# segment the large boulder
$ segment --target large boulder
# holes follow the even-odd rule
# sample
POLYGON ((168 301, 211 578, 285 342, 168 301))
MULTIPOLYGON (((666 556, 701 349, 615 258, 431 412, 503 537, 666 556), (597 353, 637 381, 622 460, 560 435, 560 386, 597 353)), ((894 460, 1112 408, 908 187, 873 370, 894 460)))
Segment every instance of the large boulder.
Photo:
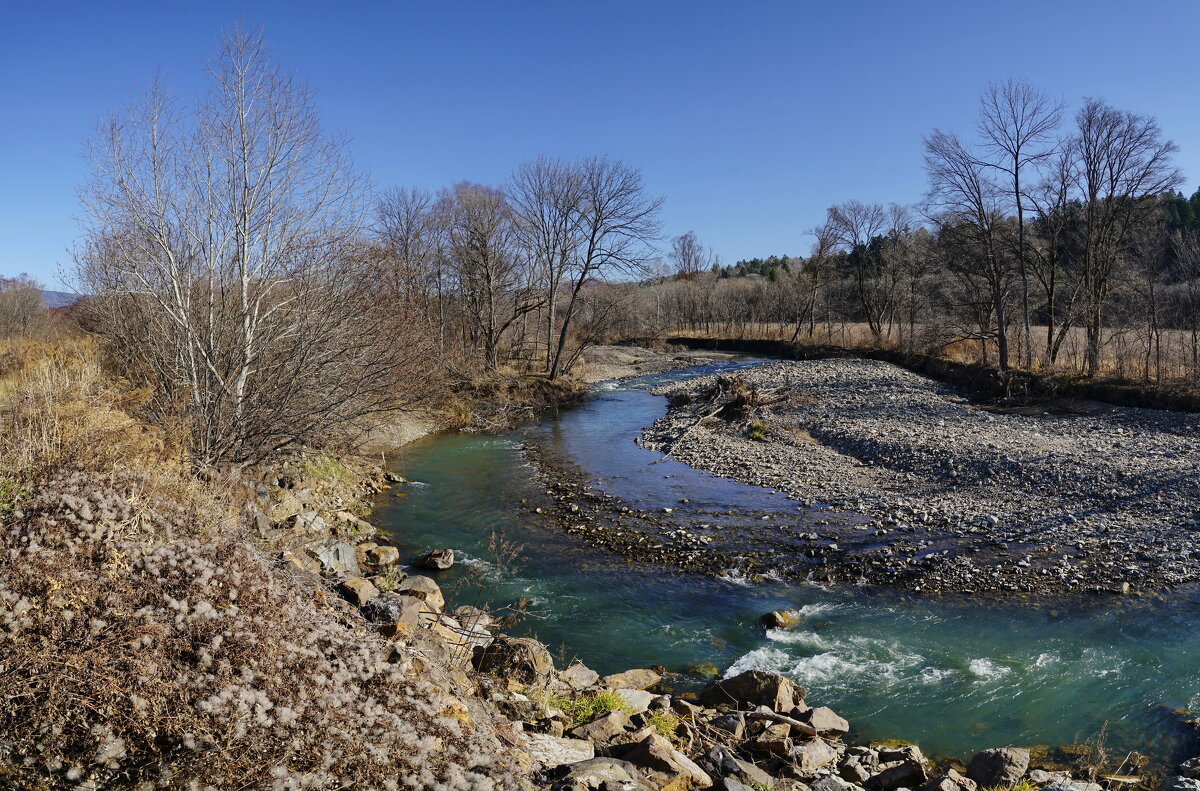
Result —
POLYGON ((619 689, 614 691, 617 696, 621 699, 624 706, 630 711, 634 713, 639 713, 647 711, 656 696, 649 692, 643 690, 627 689, 619 689))
POLYGON ((662 788, 670 788, 674 791, 690 791, 694 789, 706 789, 713 785, 712 778, 694 762, 675 749, 668 740, 653 732, 640 741, 612 749, 613 756, 632 763, 640 768, 650 781, 662 788))
POLYGON ((1162 786, 1162 791, 1200 791, 1200 780, 1179 776, 1173 776, 1166 779, 1162 786))
POLYGON ((820 770, 833 764, 839 757, 836 749, 822 739, 818 738, 794 748, 791 754, 792 763, 801 779, 815 778, 820 770))
POLYGON ((803 614, 798 610, 777 610, 765 614, 761 616, 760 621, 765 628, 793 629, 799 626, 803 621, 803 614))
POLYGON ((344 541, 328 540, 323 542, 309 545, 305 550, 307 554, 319 563, 323 574, 338 577, 352 577, 361 576, 361 571, 357 561, 357 554, 354 547, 344 541))
POLYGON ((626 731, 630 725, 630 713, 623 710, 615 710, 599 716, 589 722, 579 726, 570 731, 571 735, 576 738, 589 740, 602 747, 609 746, 625 736, 626 731))
POLYGON ((714 779, 713 791, 741 791, 741 789, 772 788, 775 782, 773 778, 763 770, 751 763, 739 759, 728 747, 718 746, 711 749, 697 760, 697 764, 714 779))
POLYGON ((802 701, 804 691, 779 674, 758 670, 749 670, 731 678, 715 681, 704 687, 700 694, 700 701, 707 705, 731 704, 741 707, 755 707, 763 705, 777 712, 789 711, 802 701))
POLYGON ((1002 786, 1014 786, 1023 778, 1029 766, 1030 754, 1026 749, 1008 747, 984 750, 973 756, 968 766, 967 777, 983 787, 1002 786))
POLYGON ((929 780, 919 791, 977 791, 978 786, 975 781, 961 775, 953 769, 949 769, 945 774, 929 780))
POLYGON ((626 689, 645 690, 661 681, 661 675, 650 669, 632 669, 624 672, 606 676, 601 681, 601 685, 608 689, 626 689))
POLYGON ((403 625, 415 628, 421 623, 421 614, 426 606, 423 601, 413 596, 401 595, 393 593, 383 593, 367 602, 363 609, 365 616, 374 623, 386 625, 403 625))
POLYGON ((928 780, 928 776, 924 762, 912 760, 904 760, 880 765, 878 772, 870 777, 864 784, 866 788, 875 791, 891 791, 902 788, 914 788, 924 785, 928 780))
POLYGON ((437 583, 429 577, 416 575, 408 577, 399 582, 396 588, 396 592, 422 599, 430 611, 441 612, 445 609, 445 602, 443 594, 437 583))
POLYGON ((574 692, 580 692, 596 685, 599 681, 599 674, 580 662, 575 662, 567 668, 558 672, 559 680, 574 692))
POLYGON ((657 791, 656 787, 648 782, 633 764, 613 758, 605 757, 598 757, 562 767, 568 772, 552 786, 553 791, 639 791, 657 791))
POLYGON ((472 661, 476 669, 496 676, 507 681, 530 687, 543 687, 547 685, 554 671, 552 658, 547 648, 535 639, 499 636, 490 645, 476 649, 472 661))
POLYGON ((833 774, 823 775, 808 784, 811 791, 862 791, 862 787, 847 781, 833 774))
POLYGON ((793 718, 813 727, 820 736, 828 738, 837 738, 849 732, 849 723, 827 707, 815 707, 792 713, 793 718))
POLYGON ((417 562, 417 565, 432 570, 446 570, 453 566, 455 559, 455 554, 453 549, 447 548, 443 549, 433 550, 420 557, 417 562))
POLYGON ((361 577, 351 577, 343 582, 341 586, 343 594, 352 603, 361 608, 380 595, 379 589, 368 579, 361 577))
POLYGON ((368 562, 376 566, 380 567, 395 566, 399 561, 399 551, 396 547, 390 546, 376 546, 366 551, 368 562))
POLYGON ((590 741, 557 737, 548 734, 528 733, 524 735, 527 741, 527 752, 536 762, 549 769, 568 764, 573 764, 595 758, 594 747, 590 741))

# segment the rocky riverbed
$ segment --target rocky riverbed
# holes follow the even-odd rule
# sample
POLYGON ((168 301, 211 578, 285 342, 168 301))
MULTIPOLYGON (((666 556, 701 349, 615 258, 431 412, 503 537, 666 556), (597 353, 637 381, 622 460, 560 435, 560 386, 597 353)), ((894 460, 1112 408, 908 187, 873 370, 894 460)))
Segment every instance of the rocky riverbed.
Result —
POLYGON ((823 580, 893 585, 924 592, 1011 593, 1134 592, 1200 581, 1200 418, 1193 414, 1079 403, 1010 411, 975 406, 956 390, 887 363, 852 359, 765 363, 730 377, 702 377, 656 389, 673 404, 668 414, 645 431, 643 445, 720 476, 782 491, 811 511, 830 515, 797 541, 795 530, 774 531, 787 540, 765 539, 775 551, 779 567, 810 574, 815 560, 823 580))

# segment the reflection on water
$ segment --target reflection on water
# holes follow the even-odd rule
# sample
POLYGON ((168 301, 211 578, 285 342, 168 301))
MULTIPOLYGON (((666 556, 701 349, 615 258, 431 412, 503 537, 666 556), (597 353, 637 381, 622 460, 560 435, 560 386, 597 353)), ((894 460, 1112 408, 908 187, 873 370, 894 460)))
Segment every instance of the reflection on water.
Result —
POLYGON ((450 545, 466 560, 443 577, 448 589, 466 573, 484 582, 461 589, 458 602, 530 600, 534 616, 519 628, 604 673, 654 664, 675 668, 707 660, 732 671, 758 667, 783 672, 810 689, 809 702, 834 707, 866 738, 902 738, 919 742, 929 752, 961 755, 996 745, 1072 743, 1092 735, 1107 719, 1113 748, 1137 747, 1163 755, 1174 736, 1172 708, 1200 708, 1200 603, 1194 596, 1075 609, 965 605, 862 592, 692 577, 592 550, 530 517, 521 500, 536 503, 545 493, 520 448, 529 441, 584 471, 596 486, 641 507, 670 506, 685 498, 703 509, 795 510, 796 504, 777 494, 709 476, 635 446, 634 437, 665 410, 664 400, 635 388, 641 381, 604 392, 580 407, 505 436, 441 435, 418 440, 396 461, 395 471, 419 483, 400 485, 382 499, 377 516, 409 553, 450 545), (805 623, 795 631, 761 629, 759 615, 780 607, 801 609, 805 623), (524 545, 520 559, 505 569, 494 568, 488 542, 493 533, 524 545))

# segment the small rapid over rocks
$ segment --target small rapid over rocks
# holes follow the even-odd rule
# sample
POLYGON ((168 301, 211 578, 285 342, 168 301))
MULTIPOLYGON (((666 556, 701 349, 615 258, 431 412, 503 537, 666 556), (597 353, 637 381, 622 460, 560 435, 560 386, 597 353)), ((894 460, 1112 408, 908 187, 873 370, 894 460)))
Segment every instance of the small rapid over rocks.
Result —
POLYGON ((445 434, 426 437, 410 445, 392 468, 409 481, 381 497, 376 516, 413 558, 434 548, 453 547, 459 561, 438 578, 455 604, 517 605, 527 617, 509 633, 534 635, 567 659, 577 657, 603 674, 662 664, 668 682, 681 689, 701 687, 704 662, 726 676, 748 669, 774 670, 809 688, 812 705, 829 706, 853 723, 855 738, 917 740, 927 752, 962 756, 1001 744, 1058 746, 1090 738, 1108 721, 1109 744, 1167 757, 1181 737, 1173 710, 1200 707, 1200 599, 1194 591, 1080 602, 941 600, 851 585, 831 587, 770 579, 754 570, 718 577, 682 573, 677 568, 611 552, 588 532, 568 534, 557 517, 559 502, 545 470, 556 466, 610 506, 657 515, 654 529, 686 529, 719 537, 724 526, 785 520, 799 532, 821 532, 839 516, 819 507, 802 506, 781 493, 716 477, 639 446, 636 438, 667 411, 666 400, 647 389, 698 375, 735 372, 755 362, 740 359, 608 385, 579 407, 500 436, 445 434), (763 628, 758 619, 773 609, 800 612, 795 628, 763 628), (493 535, 522 548, 506 554, 493 535))

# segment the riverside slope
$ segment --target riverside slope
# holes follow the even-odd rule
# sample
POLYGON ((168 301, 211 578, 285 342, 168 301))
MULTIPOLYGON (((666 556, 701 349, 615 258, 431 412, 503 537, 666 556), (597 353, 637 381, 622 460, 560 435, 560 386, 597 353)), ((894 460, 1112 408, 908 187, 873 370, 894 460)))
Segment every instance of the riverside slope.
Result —
POLYGON ((653 391, 671 398, 672 409, 643 434, 643 444, 713 474, 780 490, 807 505, 865 514, 868 521, 821 532, 812 548, 829 580, 886 584, 929 592, 1118 592, 1178 585, 1200 580, 1200 490, 1198 477, 1200 425, 1197 415, 1092 404, 1078 405, 1068 414, 997 414, 971 405, 959 391, 884 362, 849 359, 767 363, 739 372, 744 382, 778 403, 754 407, 734 421, 705 416, 718 376, 670 384, 653 391), (758 440, 747 436, 754 423, 758 440))

